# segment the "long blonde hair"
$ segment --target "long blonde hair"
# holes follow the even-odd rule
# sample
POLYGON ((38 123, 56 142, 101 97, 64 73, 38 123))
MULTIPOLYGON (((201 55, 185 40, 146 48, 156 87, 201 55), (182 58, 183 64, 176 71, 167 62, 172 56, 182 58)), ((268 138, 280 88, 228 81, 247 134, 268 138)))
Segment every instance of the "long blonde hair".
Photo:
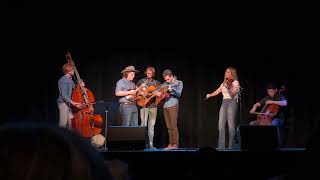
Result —
MULTIPOLYGON (((237 71, 234 67, 229 67, 225 70, 230 70, 231 74, 233 80, 238 80, 237 71)), ((224 79, 227 79, 225 77, 224 75, 224 79)))

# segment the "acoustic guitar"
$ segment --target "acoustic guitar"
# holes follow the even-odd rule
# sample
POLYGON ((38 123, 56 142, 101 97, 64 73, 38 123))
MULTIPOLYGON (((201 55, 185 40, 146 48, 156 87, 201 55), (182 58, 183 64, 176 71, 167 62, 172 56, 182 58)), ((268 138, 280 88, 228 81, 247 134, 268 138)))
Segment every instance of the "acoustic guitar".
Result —
POLYGON ((134 95, 130 94, 132 95, 128 95, 124 97, 129 101, 132 102, 136 100, 137 100, 137 98, 139 91, 140 91, 144 88, 146 87, 145 83, 141 84, 136 90, 136 94, 134 95))
POLYGON ((143 107, 149 106, 153 101, 154 103, 155 97, 156 99, 156 94, 154 93, 156 90, 157 89, 156 86, 152 85, 150 86, 149 86, 143 90, 140 91, 137 97, 137 105, 143 107))
POLYGON ((161 94, 161 95, 156 97, 156 99, 155 104, 160 107, 163 107, 164 103, 169 100, 169 99, 171 96, 172 95, 168 92, 172 87, 177 86, 179 85, 179 81, 176 81, 172 84, 168 85, 164 85, 160 86, 159 90, 158 90, 161 94))

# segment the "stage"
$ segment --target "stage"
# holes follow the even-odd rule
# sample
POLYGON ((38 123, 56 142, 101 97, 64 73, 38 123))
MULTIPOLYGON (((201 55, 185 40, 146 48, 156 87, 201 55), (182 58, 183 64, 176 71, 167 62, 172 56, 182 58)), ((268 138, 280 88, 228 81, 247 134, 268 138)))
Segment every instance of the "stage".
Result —
POLYGON ((103 154, 106 160, 110 162, 119 160, 126 163, 129 176, 133 179, 144 179, 148 178, 153 179, 192 179, 217 178, 232 179, 236 178, 255 179, 269 179, 278 176, 285 175, 295 169, 297 164, 301 161, 305 153, 305 148, 281 148, 263 151, 263 150, 250 151, 244 150, 225 150, 208 147, 203 148, 181 148, 173 150, 156 149, 113 151, 101 151, 103 154))

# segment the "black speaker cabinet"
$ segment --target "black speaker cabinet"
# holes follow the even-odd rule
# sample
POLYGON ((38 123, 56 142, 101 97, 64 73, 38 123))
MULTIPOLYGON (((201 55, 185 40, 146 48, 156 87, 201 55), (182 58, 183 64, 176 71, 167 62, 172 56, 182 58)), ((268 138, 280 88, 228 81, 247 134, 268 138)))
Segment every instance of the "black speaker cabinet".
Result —
POLYGON ((275 149, 279 147, 278 130, 276 126, 240 126, 241 147, 241 150, 271 150, 275 149))
POLYGON ((109 126, 107 132, 107 138, 106 138, 108 150, 143 150, 145 147, 145 137, 146 127, 134 126, 109 126))

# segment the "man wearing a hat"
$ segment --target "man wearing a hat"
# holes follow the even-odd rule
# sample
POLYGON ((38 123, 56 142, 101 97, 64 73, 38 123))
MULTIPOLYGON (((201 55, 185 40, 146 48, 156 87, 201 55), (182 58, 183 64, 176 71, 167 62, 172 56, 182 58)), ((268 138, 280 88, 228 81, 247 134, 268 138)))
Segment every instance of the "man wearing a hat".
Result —
POLYGON ((122 79, 119 80, 116 84, 115 95, 121 99, 119 99, 120 105, 120 111, 122 119, 122 126, 138 126, 138 110, 136 104, 135 97, 137 90, 137 88, 133 80, 135 76, 135 72, 136 73, 140 71, 136 70, 134 66, 127 66, 126 68, 121 71, 122 75, 122 79))

